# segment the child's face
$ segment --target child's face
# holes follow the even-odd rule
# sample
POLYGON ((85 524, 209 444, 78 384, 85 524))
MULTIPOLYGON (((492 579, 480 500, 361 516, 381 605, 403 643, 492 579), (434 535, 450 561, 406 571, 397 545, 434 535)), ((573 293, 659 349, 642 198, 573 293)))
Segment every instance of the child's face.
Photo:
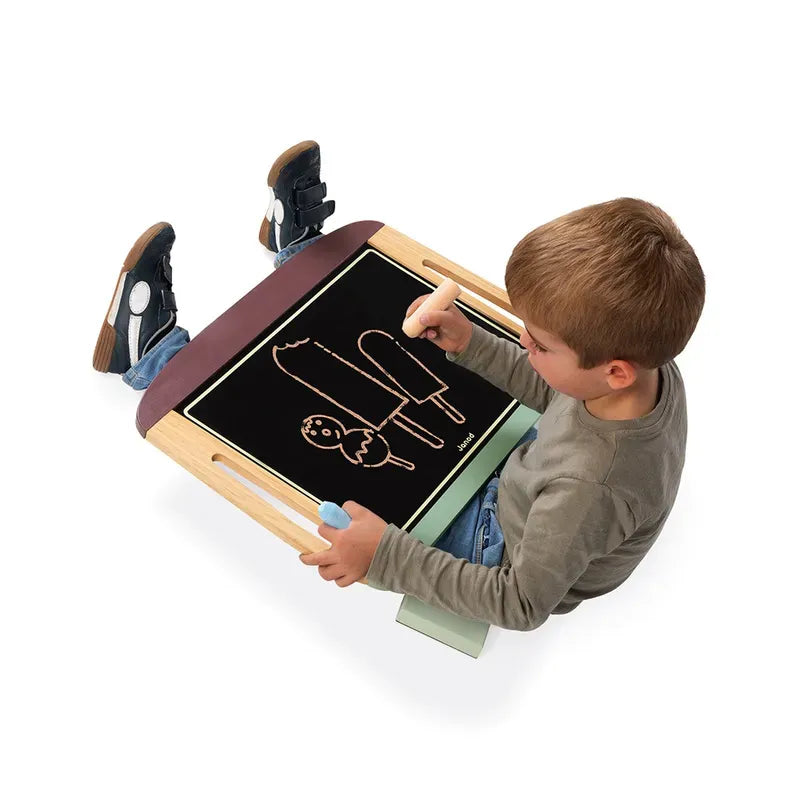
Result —
POLYGON ((607 394, 610 389, 607 379, 608 365, 600 365, 588 370, 578 368, 578 355, 557 337, 525 320, 522 316, 525 328, 520 337, 520 343, 528 352, 528 361, 537 373, 556 391, 580 400, 590 400, 607 394))

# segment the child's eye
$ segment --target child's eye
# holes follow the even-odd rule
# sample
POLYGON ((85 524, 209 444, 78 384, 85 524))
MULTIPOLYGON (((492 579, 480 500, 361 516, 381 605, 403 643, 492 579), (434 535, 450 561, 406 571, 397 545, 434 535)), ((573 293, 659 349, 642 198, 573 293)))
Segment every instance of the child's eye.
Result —
POLYGON ((547 352, 535 342, 531 341, 531 346, 534 351, 538 353, 547 352))

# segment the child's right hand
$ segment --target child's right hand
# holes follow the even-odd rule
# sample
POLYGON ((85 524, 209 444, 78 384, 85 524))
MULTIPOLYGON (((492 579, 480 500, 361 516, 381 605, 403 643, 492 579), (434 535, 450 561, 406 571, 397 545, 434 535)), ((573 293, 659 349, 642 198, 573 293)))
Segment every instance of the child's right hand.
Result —
MULTIPOLYGON (((418 337, 432 340, 436 345, 447 352, 460 353, 466 349, 472 334, 473 324, 457 307, 453 302, 445 310, 431 310, 426 312, 420 322, 427 326, 418 337)), ((405 315, 407 319, 431 294, 418 297, 409 307, 405 315)))

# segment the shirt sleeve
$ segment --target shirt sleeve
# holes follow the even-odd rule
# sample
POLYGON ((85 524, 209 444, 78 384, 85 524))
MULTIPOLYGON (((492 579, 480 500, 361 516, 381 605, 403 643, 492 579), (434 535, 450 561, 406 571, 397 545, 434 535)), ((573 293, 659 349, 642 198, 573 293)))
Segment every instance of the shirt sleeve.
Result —
POLYGON ((495 335, 478 325, 474 325, 468 346, 461 354, 446 353, 447 359, 476 373, 523 404, 542 414, 556 393, 533 368, 528 360, 527 351, 513 342, 495 335))
POLYGON ((605 485, 568 478, 559 478, 549 483, 537 497, 527 518, 522 538, 509 555, 511 565, 491 567, 475 564, 425 544, 390 523, 385 529, 367 574, 367 583, 374 587, 411 595, 431 605, 471 619, 481 620, 507 629, 531 630, 542 624, 593 559, 609 553, 633 532, 635 525, 628 505, 605 485))

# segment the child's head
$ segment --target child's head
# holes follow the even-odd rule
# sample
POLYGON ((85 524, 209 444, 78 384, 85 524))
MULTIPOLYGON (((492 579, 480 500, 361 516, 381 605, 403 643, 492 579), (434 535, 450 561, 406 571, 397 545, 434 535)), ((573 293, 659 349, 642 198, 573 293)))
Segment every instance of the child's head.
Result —
POLYGON ((632 385, 642 370, 655 369, 681 353, 695 328, 704 304, 705 288, 704 275, 694 251, 669 216, 654 205, 638 199, 622 198, 571 212, 533 230, 518 243, 509 260, 505 274, 508 296, 527 329, 519 341, 529 352, 529 362, 555 390, 582 399, 590 399, 632 385))

